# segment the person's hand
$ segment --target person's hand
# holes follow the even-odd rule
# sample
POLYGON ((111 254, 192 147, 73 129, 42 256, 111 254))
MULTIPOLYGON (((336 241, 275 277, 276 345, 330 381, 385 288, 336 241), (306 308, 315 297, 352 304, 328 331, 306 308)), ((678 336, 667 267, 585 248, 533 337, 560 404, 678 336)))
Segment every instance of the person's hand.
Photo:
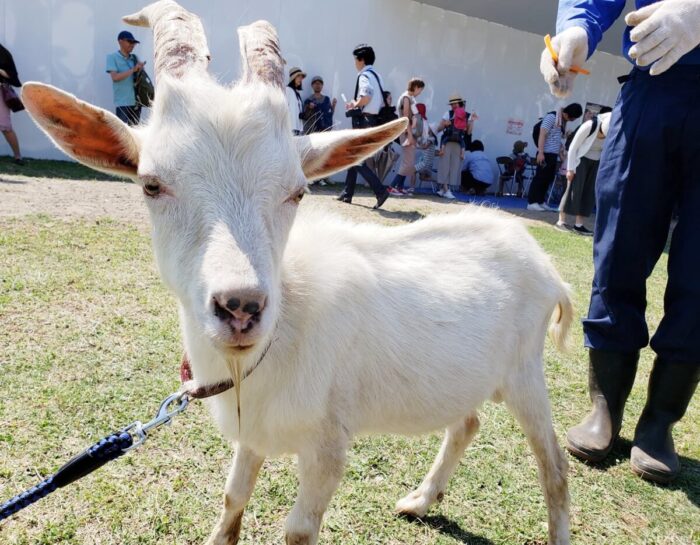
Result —
POLYGON ((460 152, 460 160, 464 160, 465 153, 463 148, 460 152))
POLYGON ((311 110, 315 109, 315 104, 313 102, 309 102, 308 104, 307 102, 307 108, 311 110))
POLYGON ((570 71, 572 66, 583 66, 587 58, 588 52, 588 34, 582 27, 574 26, 565 30, 551 39, 552 47, 557 54, 558 62, 554 61, 549 50, 546 46, 541 54, 540 69, 545 81, 549 85, 551 93, 560 98, 564 98, 571 93, 577 73, 570 71))
POLYGON ((538 165, 543 165, 545 162, 545 157, 544 152, 540 151, 539 150, 536 157, 536 161, 538 165))
POLYGON ((333 98, 331 102, 332 109, 333 108, 335 108, 337 103, 337 99, 335 98, 333 98))
POLYGON ((629 54, 639 67, 651 65, 650 74, 654 76, 663 73, 676 63, 681 57, 698 46, 700 42, 700 3, 696 0, 666 0, 648 5, 627 15, 625 19, 626 23, 633 28, 630 34, 631 41, 636 42, 629 50, 629 54))
POLYGON ((567 182, 569 183, 573 182, 573 181, 575 177, 575 171, 569 170, 567 170, 566 175, 567 182))
POLYGON ((141 70, 145 64, 145 62, 138 62, 134 67, 134 71, 137 72, 141 70))
POLYGON ((477 121, 479 120, 479 116, 474 112, 470 114, 470 121, 477 121))
POLYGON ((345 104, 345 108, 346 110, 350 110, 356 107, 354 101, 351 101, 345 104))

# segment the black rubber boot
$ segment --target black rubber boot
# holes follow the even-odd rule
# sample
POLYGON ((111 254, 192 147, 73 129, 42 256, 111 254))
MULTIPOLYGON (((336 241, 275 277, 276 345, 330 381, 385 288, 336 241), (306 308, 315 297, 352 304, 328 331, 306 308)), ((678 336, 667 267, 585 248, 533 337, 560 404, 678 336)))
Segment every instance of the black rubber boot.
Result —
POLYGON ((672 432, 673 425, 683 417, 700 380, 700 365, 667 361, 657 357, 654 364, 650 377, 646 404, 636 428, 633 446, 631 453, 631 465, 633 472, 644 479, 660 483, 668 483, 676 477, 680 470, 680 463, 674 447, 672 432))
POLYGON ((587 417, 578 425, 567 431, 567 450, 580 459, 595 463, 600 462, 607 457, 621 428, 625 404, 633 385, 639 358, 639 351, 627 353, 589 349, 589 394, 594 407, 587 417))

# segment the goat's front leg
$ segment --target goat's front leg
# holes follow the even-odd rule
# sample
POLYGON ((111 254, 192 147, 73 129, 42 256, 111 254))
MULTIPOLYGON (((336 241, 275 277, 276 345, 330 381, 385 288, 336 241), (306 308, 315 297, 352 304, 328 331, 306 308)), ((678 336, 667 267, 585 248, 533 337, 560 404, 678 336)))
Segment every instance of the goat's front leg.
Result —
POLYGON ((234 545, 238 543, 244 509, 253 491, 259 470, 265 458, 259 456, 246 447, 239 445, 234 460, 233 465, 226 482, 224 498, 224 507, 219 520, 206 545, 234 545))
POLYGON ((299 490, 298 497, 292 510, 286 521, 285 536, 287 545, 313 545, 317 543, 322 518, 328 504, 342 477, 345 465, 347 443, 346 439, 330 440, 326 438, 322 444, 316 445, 298 455, 299 490))

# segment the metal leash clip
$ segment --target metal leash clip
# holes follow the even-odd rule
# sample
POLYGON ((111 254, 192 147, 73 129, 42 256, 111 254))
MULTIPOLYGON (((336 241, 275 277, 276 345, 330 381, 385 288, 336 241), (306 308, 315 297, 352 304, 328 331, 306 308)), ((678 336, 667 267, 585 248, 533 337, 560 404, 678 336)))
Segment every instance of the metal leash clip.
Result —
POLYGON ((176 392, 167 397, 161 404, 155 418, 143 425, 140 421, 136 421, 124 428, 120 431, 129 433, 135 437, 133 444, 124 450, 125 453, 140 446, 145 442, 148 433, 151 429, 170 424, 173 418, 184 411, 190 402, 190 398, 186 392, 176 392), (169 409, 173 404, 177 404, 173 409, 169 409))

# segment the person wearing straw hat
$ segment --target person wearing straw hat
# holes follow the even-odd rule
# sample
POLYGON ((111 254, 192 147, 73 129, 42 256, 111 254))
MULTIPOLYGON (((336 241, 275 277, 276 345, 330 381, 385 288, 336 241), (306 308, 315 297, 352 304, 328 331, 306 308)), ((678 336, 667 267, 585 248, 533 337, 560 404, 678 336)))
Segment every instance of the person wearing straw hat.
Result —
POLYGON ((448 104, 451 108, 444 115, 439 125, 439 130, 443 131, 438 169, 438 183, 442 186, 437 195, 447 199, 455 199, 450 186, 458 187, 461 182, 461 168, 464 155, 465 141, 469 128, 464 131, 455 127, 455 110, 464 109, 465 103, 460 93, 453 93, 449 98, 448 104))
POLYGON ((303 103, 299 91, 302 90, 302 82, 306 75, 299 67, 292 67, 289 71, 289 75, 288 84, 285 90, 288 107, 291 128, 294 135, 299 135, 303 134, 303 103))

